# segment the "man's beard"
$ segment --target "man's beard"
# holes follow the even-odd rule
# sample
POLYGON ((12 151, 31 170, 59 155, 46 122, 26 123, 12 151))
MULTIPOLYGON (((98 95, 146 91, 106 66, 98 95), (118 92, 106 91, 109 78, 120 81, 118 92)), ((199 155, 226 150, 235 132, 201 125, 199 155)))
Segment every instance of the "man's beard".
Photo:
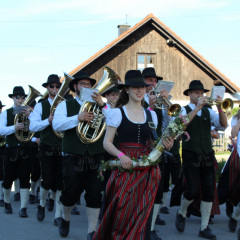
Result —
POLYGON ((76 95, 79 96, 80 96, 80 90, 78 89, 76 89, 76 95))

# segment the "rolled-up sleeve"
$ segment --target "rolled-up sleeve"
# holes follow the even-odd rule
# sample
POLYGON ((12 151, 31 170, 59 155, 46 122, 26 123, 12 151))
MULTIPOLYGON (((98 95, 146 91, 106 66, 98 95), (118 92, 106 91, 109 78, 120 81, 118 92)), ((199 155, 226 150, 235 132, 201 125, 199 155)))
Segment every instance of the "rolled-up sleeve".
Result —
POLYGON ((33 132, 36 132, 44 130, 46 127, 50 125, 48 118, 44 120, 42 120, 42 105, 41 103, 37 103, 34 108, 33 112, 30 114, 29 119, 30 121, 29 130, 33 132))
POLYGON ((2 136, 6 136, 14 133, 15 131, 15 127, 14 125, 10 126, 7 126, 7 111, 3 111, 0 115, 0 135, 2 136))
POLYGON ((71 129, 75 127, 79 124, 78 118, 78 114, 70 117, 67 117, 67 112, 66 101, 62 101, 57 107, 55 111, 52 123, 53 129, 58 132, 65 131, 69 129, 71 129))

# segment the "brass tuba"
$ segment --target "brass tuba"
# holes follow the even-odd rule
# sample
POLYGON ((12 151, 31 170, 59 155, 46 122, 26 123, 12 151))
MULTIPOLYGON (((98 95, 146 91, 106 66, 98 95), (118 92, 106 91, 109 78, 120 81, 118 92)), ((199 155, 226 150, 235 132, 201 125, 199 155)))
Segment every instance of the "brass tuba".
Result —
POLYGON ((156 97, 156 101, 154 105, 157 109, 160 109, 165 110, 163 109, 168 109, 167 113, 169 116, 173 116, 177 114, 181 111, 181 106, 178 104, 172 104, 169 99, 160 96, 160 93, 154 91, 154 89, 148 92, 148 97, 153 92, 156 97), (166 105, 166 108, 162 107, 162 105, 166 105))
MULTIPOLYGON (((84 101, 80 109, 79 114, 83 112, 85 110, 87 110, 87 112, 94 112, 94 119, 90 122, 80 122, 76 128, 76 131, 79 138, 83 143, 93 143, 97 141, 102 135, 106 127, 105 117, 104 116, 101 110, 97 104, 96 103, 88 102, 84 101)), ((118 84, 118 81, 119 77, 113 70, 108 67, 105 66, 103 69, 103 76, 94 89, 100 90, 99 91, 99 93, 102 94, 114 86, 118 84)))
MULTIPOLYGON (((66 93, 68 93, 70 89, 69 90, 69 85, 70 81, 74 79, 74 78, 66 73, 64 73, 64 79, 60 88, 58 92, 54 98, 53 102, 50 109, 50 113, 54 113, 57 106, 60 102, 65 101, 64 97, 66 93)), ((63 134, 62 132, 58 132, 53 129, 54 134, 58 137, 61 138, 63 138, 63 134)))
MULTIPOLYGON (((22 130, 16 130, 15 135, 16 139, 21 142, 25 143, 30 141, 32 138, 34 134, 34 132, 29 131, 29 128, 30 122, 27 116, 22 113, 18 114, 16 114, 14 120, 14 125, 18 122, 16 121, 24 123, 24 129, 22 130)), ((26 106, 28 107, 37 97, 42 96, 41 93, 36 90, 36 89, 29 85, 29 92, 27 96, 27 97, 22 105, 22 106, 26 106)))

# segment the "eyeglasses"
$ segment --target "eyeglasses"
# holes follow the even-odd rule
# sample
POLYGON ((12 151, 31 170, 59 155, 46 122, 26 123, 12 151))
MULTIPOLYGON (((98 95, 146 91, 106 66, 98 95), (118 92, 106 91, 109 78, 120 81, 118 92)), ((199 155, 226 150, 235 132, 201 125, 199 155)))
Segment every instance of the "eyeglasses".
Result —
POLYGON ((80 85, 84 87, 91 87, 91 83, 83 82, 79 82, 80 85))
POLYGON ((53 89, 54 87, 58 89, 61 87, 58 85, 49 85, 49 88, 53 89))
POLYGON ((20 99, 25 99, 26 97, 25 96, 21 96, 17 95, 15 98, 19 100, 20 99))

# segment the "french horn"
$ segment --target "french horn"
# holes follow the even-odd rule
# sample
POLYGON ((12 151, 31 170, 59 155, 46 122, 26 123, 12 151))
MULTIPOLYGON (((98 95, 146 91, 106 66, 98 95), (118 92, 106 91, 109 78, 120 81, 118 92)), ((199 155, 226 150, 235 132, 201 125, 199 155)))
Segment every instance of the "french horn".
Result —
MULTIPOLYGON (((106 127, 105 117, 104 116, 100 108, 96 103, 88 102, 85 101, 81 106, 79 113, 79 114, 83 112, 83 111, 92 112, 94 113, 94 118, 92 121, 88 122, 80 122, 76 128, 76 131, 79 138, 83 143, 93 143, 99 140, 99 139, 102 135, 103 134, 106 127)), ((100 90, 99 91, 99 93, 102 94, 118 84, 118 81, 119 77, 113 70, 108 67, 105 66, 103 69, 103 76, 94 89, 100 90)))
MULTIPOLYGON (((16 130, 15 132, 15 136, 17 140, 24 143, 29 142, 32 138, 34 134, 34 132, 31 132, 29 129, 30 121, 26 115, 22 113, 18 114, 16 114, 14 120, 14 126, 17 122, 22 122, 24 125, 24 129, 22 130, 16 130)), ((29 106, 37 97, 42 96, 41 93, 36 90, 36 89, 29 85, 29 92, 22 106, 26 106, 29 107, 29 106)))

